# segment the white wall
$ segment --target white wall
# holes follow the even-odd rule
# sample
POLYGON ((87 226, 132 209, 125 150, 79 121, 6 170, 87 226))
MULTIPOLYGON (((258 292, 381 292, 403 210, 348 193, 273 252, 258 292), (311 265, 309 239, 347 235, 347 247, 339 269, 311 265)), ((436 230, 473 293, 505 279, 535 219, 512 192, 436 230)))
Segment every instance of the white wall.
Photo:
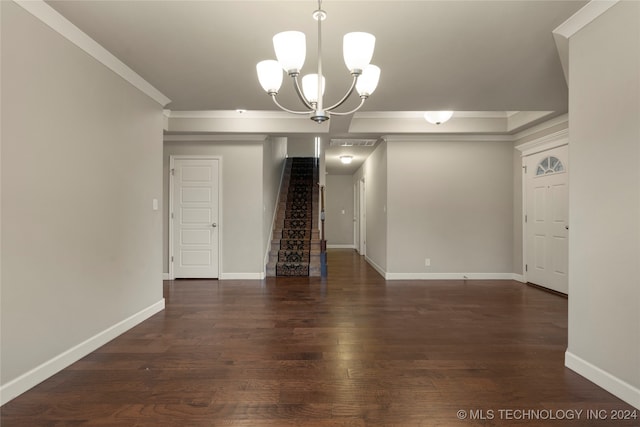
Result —
POLYGON ((382 274, 386 271, 387 266, 387 143, 383 140, 353 176, 355 183, 364 177, 365 183, 366 209, 366 259, 382 274))
POLYGON ((210 155, 220 157, 221 176, 220 187, 220 203, 222 207, 219 226, 222 263, 220 267, 220 278, 260 278, 265 268, 264 262, 263 225, 264 221, 263 184, 263 147, 264 139, 260 140, 245 141, 235 140, 231 142, 219 141, 181 141, 164 143, 164 177, 163 181, 164 205, 163 211, 164 225, 163 253, 164 273, 168 273, 168 229, 169 159, 171 155, 210 155))
POLYGON ((505 142, 457 141, 439 141, 432 139, 394 137, 387 137, 388 180, 388 272, 392 278, 430 278, 429 274, 450 274, 481 273, 496 277, 511 277, 513 249, 513 145, 505 142), (430 258, 431 266, 425 266, 425 258, 430 258))
POLYGON ((569 57, 570 189, 569 306, 569 343, 566 361, 568 366, 640 409, 640 2, 619 2, 569 39, 569 57))
POLYGON ((2 201, 1 238, 1 363, 2 402, 8 400, 104 343, 103 339, 131 326, 133 315, 137 322, 162 309, 161 245, 162 225, 161 212, 152 210, 152 199, 162 199, 161 174, 163 116, 161 106, 14 3, 3 1, 1 5, 1 100, 2 122, 1 197, 2 201))
POLYGON ((354 202, 353 179, 351 175, 326 175, 325 232, 328 247, 354 247, 353 231, 354 223, 354 202))
POLYGON ((272 232, 273 222, 275 218, 281 182, 286 159, 287 145, 287 139, 283 137, 269 137, 263 144, 263 246, 265 253, 263 262, 265 266, 268 260, 272 232))

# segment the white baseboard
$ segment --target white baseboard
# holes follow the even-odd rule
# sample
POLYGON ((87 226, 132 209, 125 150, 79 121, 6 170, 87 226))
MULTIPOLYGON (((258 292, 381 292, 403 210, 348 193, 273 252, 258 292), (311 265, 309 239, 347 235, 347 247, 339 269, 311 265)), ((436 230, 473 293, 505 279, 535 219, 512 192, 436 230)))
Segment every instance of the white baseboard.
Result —
POLYGON ((640 409, 640 390, 632 385, 616 377, 596 366, 575 355, 567 350, 565 353, 565 366, 621 399, 636 408, 640 409))
POLYGON ((381 276, 386 279, 386 273, 383 268, 378 265, 367 256, 365 254, 365 259, 381 276))
POLYGON ((259 272, 257 273, 221 273, 219 279, 222 280, 263 280, 266 276, 265 272, 259 272))
POLYGON ((163 273, 163 280, 171 280, 170 277, 169 273, 163 273))
POLYGON ((512 280, 514 280, 523 283, 527 283, 526 279, 525 279, 524 275, 520 274, 513 273, 512 276, 512 280))
POLYGON ((467 279, 472 280, 514 280, 514 273, 391 273, 387 272, 385 276, 385 280, 463 280, 467 279))
POLYGON ((355 246, 352 244, 327 244, 327 249, 355 249, 355 246))
POLYGON ((23 393, 67 367, 79 360, 128 330, 132 328, 165 308, 165 300, 163 299, 152 305, 117 323, 79 344, 47 361, 15 379, 5 384, 0 387, 0 405, 3 405, 23 393))

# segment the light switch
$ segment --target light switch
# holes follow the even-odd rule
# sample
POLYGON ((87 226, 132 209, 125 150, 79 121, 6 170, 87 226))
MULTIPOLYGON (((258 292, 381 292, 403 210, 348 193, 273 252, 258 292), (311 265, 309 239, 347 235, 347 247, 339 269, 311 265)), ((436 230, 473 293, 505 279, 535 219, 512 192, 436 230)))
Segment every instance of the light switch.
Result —
POLYGON ((344 209, 340 212, 344 215, 345 214, 345 210, 344 209))
POLYGON ((156 199, 154 198, 152 202, 153 210, 156 211, 157 211, 159 207, 158 203, 158 199, 156 199))

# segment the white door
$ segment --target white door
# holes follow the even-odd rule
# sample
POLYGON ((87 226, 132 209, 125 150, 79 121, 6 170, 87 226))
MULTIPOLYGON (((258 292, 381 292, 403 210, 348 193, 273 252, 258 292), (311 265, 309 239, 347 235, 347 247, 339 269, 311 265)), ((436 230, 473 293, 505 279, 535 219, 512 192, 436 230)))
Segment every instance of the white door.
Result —
POLYGON ((568 146, 563 146, 528 156, 525 160, 526 198, 525 226, 526 230, 526 281, 566 294, 568 293, 568 234, 569 230, 568 213, 568 146))
POLYGON ((172 175, 173 179, 172 206, 172 262, 174 278, 217 278, 219 271, 219 250, 218 246, 219 236, 218 211, 219 177, 218 172, 219 168, 218 159, 204 158, 172 158, 172 175))
POLYGON ((366 201, 365 184, 365 180, 361 179, 359 182, 359 252, 362 256, 366 255, 366 201))

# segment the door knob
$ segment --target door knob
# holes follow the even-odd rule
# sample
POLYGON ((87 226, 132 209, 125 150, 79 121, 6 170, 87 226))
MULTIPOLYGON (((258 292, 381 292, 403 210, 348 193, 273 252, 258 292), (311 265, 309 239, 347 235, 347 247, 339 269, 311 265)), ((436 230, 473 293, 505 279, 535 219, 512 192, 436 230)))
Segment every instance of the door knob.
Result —
POLYGON ((216 228, 214 227, 217 227, 217 223, 213 223, 212 226, 212 227, 216 228))

